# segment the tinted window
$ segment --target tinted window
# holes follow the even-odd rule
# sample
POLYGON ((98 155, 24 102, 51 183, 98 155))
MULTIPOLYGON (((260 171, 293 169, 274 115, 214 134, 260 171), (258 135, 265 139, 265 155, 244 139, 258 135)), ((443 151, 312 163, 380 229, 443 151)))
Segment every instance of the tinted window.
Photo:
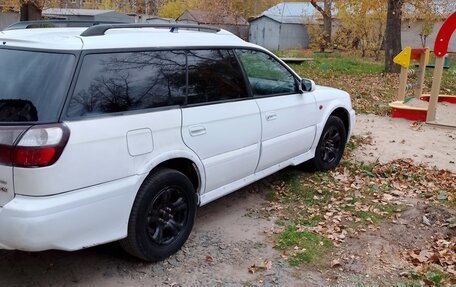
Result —
POLYGON ((276 60, 267 54, 259 51, 245 50, 238 50, 237 52, 241 62, 248 77, 254 95, 261 95, 286 94, 297 92, 295 79, 292 73, 276 60))
POLYGON ((153 52, 116 53, 108 54, 94 54, 85 56, 84 60, 67 114, 71 117, 95 114, 111 113, 144 109, 183 104, 185 99, 186 67, 185 51, 155 51, 153 52))
POLYGON ((48 122, 57 121, 60 112, 60 108, 65 99, 73 70, 75 59, 73 55, 65 54, 47 53, 13 50, 0 49, 0 122, 48 122))
POLYGON ((248 96, 244 79, 239 65, 233 53, 227 50, 193 50, 188 52, 188 70, 189 76, 188 103, 190 104, 219 101, 243 98, 248 96))

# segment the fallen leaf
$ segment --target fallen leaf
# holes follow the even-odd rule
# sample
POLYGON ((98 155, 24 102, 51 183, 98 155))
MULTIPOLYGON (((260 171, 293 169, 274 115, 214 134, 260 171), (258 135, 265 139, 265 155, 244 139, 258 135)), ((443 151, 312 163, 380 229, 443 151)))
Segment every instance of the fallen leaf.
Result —
POLYGON ((249 273, 253 274, 257 272, 262 271, 270 270, 272 266, 272 262, 268 260, 264 260, 258 264, 254 264, 249 267, 248 270, 249 273))
POLYGON ((331 266, 333 268, 342 266, 341 265, 340 260, 336 259, 334 259, 333 261, 332 259, 331 266))
POLYGON ((391 195, 386 193, 384 194, 383 195, 383 200, 388 201, 388 202, 393 200, 395 198, 391 195))
POLYGON ((431 224, 428 218, 427 218, 424 214, 422 218, 423 224, 424 224, 428 226, 431 226, 431 224))
POLYGON ((213 258, 211 256, 207 255, 206 255, 204 259, 206 262, 213 262, 213 258))

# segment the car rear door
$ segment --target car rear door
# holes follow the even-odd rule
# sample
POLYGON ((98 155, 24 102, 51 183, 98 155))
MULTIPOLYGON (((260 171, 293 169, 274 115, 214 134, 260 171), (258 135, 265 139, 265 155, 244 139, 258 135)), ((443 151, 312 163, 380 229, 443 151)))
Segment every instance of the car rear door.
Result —
POLYGON ((255 50, 238 50, 237 53, 250 82, 251 88, 260 110, 262 127, 261 148, 261 157, 256 172, 261 171, 292 158, 309 151, 314 140, 316 129, 316 102, 314 96, 310 93, 302 93, 298 88, 298 82, 294 74, 272 56, 264 52, 255 50))
MULTIPOLYGON (((25 193, 32 189, 36 196, 63 192, 114 181, 149 172, 150 162, 155 158, 170 150, 181 150, 184 146, 181 137, 181 113, 180 106, 185 98, 186 59, 184 51, 160 51, 89 51, 83 56, 80 70, 71 96, 64 114, 64 121, 71 131, 70 139, 59 161, 51 167, 37 170, 32 173, 26 170, 21 170, 16 173, 18 180, 15 184, 16 190, 25 193)), ((117 213, 131 211, 126 203, 117 213)), ((135 189, 129 187, 131 193, 136 193, 135 189)))
POLYGON ((254 174, 258 162, 260 151, 261 125, 259 109, 255 101, 249 97, 242 73, 233 51, 212 49, 214 50, 192 50, 188 52, 188 97, 187 104, 182 110, 183 123, 182 128, 182 136, 186 145, 194 151, 201 159, 206 173, 206 192, 211 191, 233 182, 254 174))

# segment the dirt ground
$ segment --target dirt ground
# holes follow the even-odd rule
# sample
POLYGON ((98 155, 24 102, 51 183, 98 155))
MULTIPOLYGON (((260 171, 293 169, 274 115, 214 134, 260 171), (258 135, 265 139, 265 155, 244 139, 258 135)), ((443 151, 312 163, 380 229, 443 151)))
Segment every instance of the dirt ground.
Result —
MULTIPOLYGON (((0 251, 0 286, 357 286, 361 283, 377 282, 395 282, 401 273, 410 269, 409 263, 402 258, 401 251, 405 248, 413 249, 426 243, 439 233, 450 231, 440 227, 450 214, 446 209, 430 208, 418 200, 411 198, 398 198, 410 207, 399 219, 382 223, 374 228, 347 240, 327 257, 340 259, 340 266, 320 270, 304 266, 292 269, 273 247, 274 218, 265 218, 257 214, 265 200, 268 178, 252 185, 199 209, 195 227, 189 240, 181 251, 164 262, 148 264, 136 260, 124 254, 115 243, 75 252, 52 251, 33 253, 14 251, 0 251), (270 269, 251 274, 248 270, 250 266, 264 264, 265 260, 271 263, 270 269), (429 226, 422 223, 423 214, 430 220, 429 226)), ((354 155, 357 160, 385 162, 396 158, 408 158, 456 172, 456 130, 439 128, 416 124, 407 121, 367 115, 359 115, 354 134, 371 137, 372 145, 365 145, 356 150, 354 155)))
POLYGON ((355 151, 355 158, 360 161, 372 162, 377 160, 383 163, 396 159, 402 158, 409 158, 418 163, 424 163, 431 166, 435 166, 441 169, 446 169, 456 173, 456 128, 449 128, 433 126, 401 119, 394 119, 387 117, 383 117, 372 115, 359 115, 357 119, 356 126, 353 134, 372 138, 372 145, 364 145, 355 151))
MULTIPOLYGON (((438 102, 437 105, 435 122, 444 125, 456 126, 456 114, 454 110, 454 104, 449 103, 445 102, 438 102)), ((427 109, 428 105, 428 102, 414 98, 407 102, 407 105, 414 107, 418 107, 425 108, 427 109)))

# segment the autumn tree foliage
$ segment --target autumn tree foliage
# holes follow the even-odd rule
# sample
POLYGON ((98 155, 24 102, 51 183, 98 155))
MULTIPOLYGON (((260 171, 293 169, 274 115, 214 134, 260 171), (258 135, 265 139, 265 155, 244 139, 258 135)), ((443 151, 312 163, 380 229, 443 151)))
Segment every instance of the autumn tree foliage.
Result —
POLYGON ((404 4, 403 11, 403 20, 409 23, 419 23, 420 25, 419 36, 421 41, 422 47, 427 47, 430 43, 427 42, 427 39, 432 32, 434 28, 435 23, 444 19, 448 17, 450 13, 456 9, 456 3, 452 0, 410 0, 404 4))
POLYGON ((415 36, 421 38, 422 46, 428 46, 427 37, 432 33, 434 25, 436 21, 445 17, 452 9, 452 0, 392 0, 384 1, 362 0, 336 0, 337 19, 340 26, 334 36, 334 43, 341 48, 350 49, 359 49, 363 57, 370 51, 379 59, 381 51, 385 50, 385 71, 389 73, 398 71, 397 65, 392 62, 393 57, 401 51, 401 29, 402 21, 407 21, 414 25, 420 25, 420 33, 415 36))
POLYGON ((265 10, 276 4, 282 2, 279 0, 233 0, 229 1, 219 0, 168 0, 160 8, 158 12, 159 16, 167 18, 174 18, 178 16, 187 9, 198 9, 206 11, 217 17, 217 16, 229 14, 236 16, 241 16, 247 19, 253 16, 260 14, 265 10))
POLYGON ((337 16, 340 22, 340 26, 335 36, 335 44, 339 47, 347 49, 361 49, 362 57, 366 56, 368 51, 372 51, 375 55, 376 58, 379 58, 382 47, 385 32, 386 14, 386 3, 383 1, 361 0, 343 0, 345 1, 340 1, 335 5, 338 12, 337 16))

